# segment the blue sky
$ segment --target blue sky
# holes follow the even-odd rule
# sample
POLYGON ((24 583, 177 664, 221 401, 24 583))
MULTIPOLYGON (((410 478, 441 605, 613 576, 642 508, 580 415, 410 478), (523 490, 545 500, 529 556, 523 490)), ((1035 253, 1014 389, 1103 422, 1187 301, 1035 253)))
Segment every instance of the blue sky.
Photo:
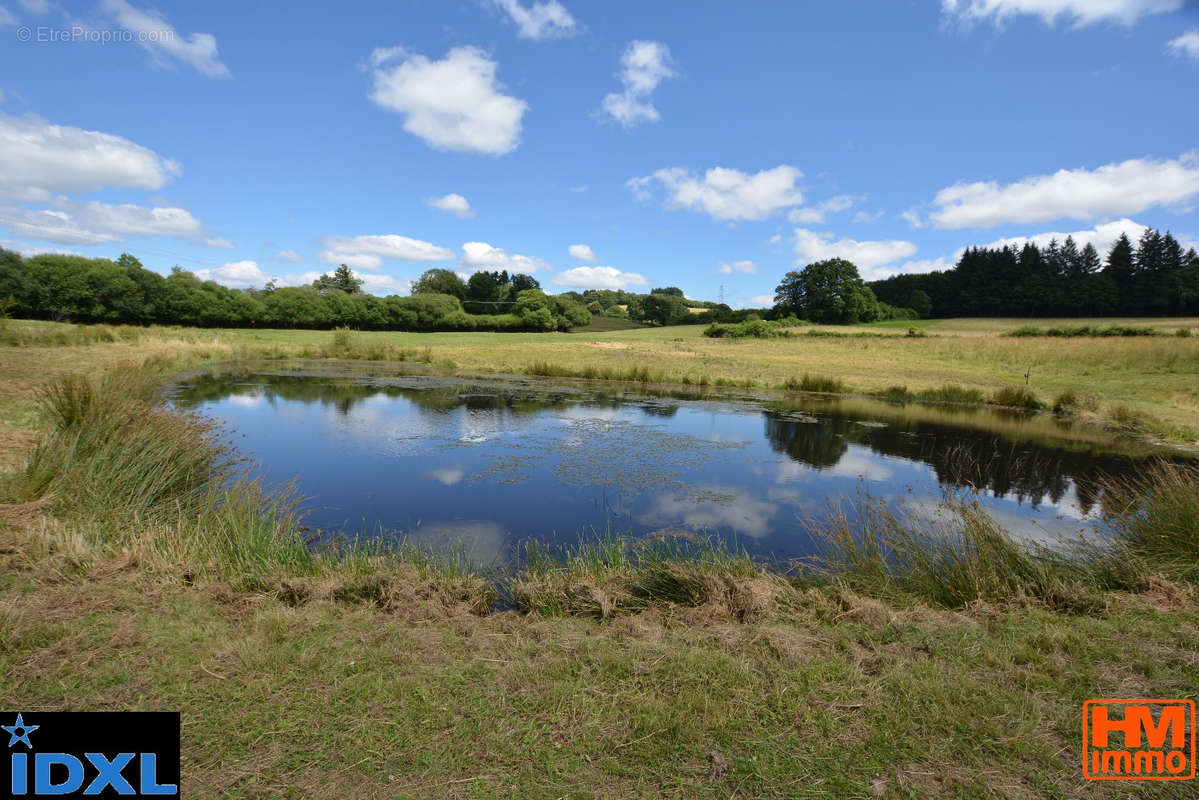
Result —
POLYGON ((570 0, 448 0, 444 2, 280 3, 0 0, 0 244, 27 253, 50 251, 112 256, 128 250, 163 273, 176 264, 234 286, 303 282, 345 261, 378 293, 405 292, 409 281, 429 267, 531 271, 547 289, 679 285, 692 297, 759 305, 787 270, 829 256, 849 257, 868 278, 945 267, 967 245, 1071 233, 1106 250, 1114 236, 1149 226, 1172 230, 1187 244, 1199 239, 1199 5, 1181 0, 850 0, 844 2, 660 3, 570 0))

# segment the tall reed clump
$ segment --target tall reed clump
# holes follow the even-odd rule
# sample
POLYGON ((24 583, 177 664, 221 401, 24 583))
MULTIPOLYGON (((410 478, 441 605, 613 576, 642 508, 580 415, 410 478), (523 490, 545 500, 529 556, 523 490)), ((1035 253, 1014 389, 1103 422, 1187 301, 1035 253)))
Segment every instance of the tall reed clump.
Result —
POLYGON ((1000 388, 991 395, 989 402, 993 405, 1032 411, 1043 409, 1045 405, 1032 390, 1025 386, 1012 385, 1000 388))
POLYGON ((621 612, 638 611, 657 604, 691 607, 707 606, 740 620, 756 619, 775 606, 786 586, 782 578, 764 573, 745 553, 731 550, 720 541, 687 537, 661 537, 638 541, 605 534, 582 540, 575 547, 552 547, 531 542, 525 544, 521 569, 505 588, 509 601, 520 610, 551 615, 578 615, 605 618, 621 612))
POLYGON ((198 572, 229 576, 253 570, 296 569, 312 571, 314 561, 296 534, 299 526, 290 500, 264 492, 258 484, 240 477, 235 459, 215 439, 211 423, 167 410, 155 399, 155 384, 149 372, 125 366, 95 377, 69 376, 46 387, 39 397, 42 431, 25 468, 8 480, 3 492, 15 501, 48 499, 56 515, 102 552, 129 551, 152 561, 156 558, 198 572))
POLYGON ((1161 461, 1133 477, 1109 480, 1105 486, 1105 506, 1109 509, 1108 522, 1128 552, 1170 577, 1199 582, 1199 466, 1192 464, 1178 464, 1161 461))
POLYGON ((347 327, 334 328, 332 339, 304 354, 307 357, 335 358, 349 360, 395 361, 430 363, 434 361, 430 347, 422 349, 400 347, 389 343, 377 337, 366 337, 359 332, 347 327))
POLYGON ((805 373, 801 378, 792 377, 785 380, 782 386, 785 390, 802 392, 817 393, 844 394, 849 392, 848 386, 839 379, 815 374, 805 373))
POLYGON ((1031 601, 1062 611, 1083 612, 1103 607, 1102 589, 1135 587, 1140 579, 1133 564, 1124 565, 1102 549, 1085 547, 1069 553, 1018 543, 975 503, 947 497, 935 514, 894 512, 884 502, 866 497, 848 510, 837 510, 828 522, 810 525, 821 553, 811 564, 815 576, 843 582, 862 592, 900 600, 906 596, 949 608, 961 608, 979 600, 992 602, 1031 601))

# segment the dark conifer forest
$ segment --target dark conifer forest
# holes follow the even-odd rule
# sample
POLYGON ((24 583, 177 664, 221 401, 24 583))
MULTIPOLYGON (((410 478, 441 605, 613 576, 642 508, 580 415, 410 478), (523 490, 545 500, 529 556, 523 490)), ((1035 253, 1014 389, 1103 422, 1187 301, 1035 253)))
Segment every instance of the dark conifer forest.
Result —
POLYGON ((973 248, 965 250, 954 269, 921 274, 901 274, 869 284, 879 300, 891 305, 911 308, 927 317, 1092 317, 1115 316, 1181 316, 1199 314, 1199 257, 1193 248, 1185 252, 1173 235, 1148 228, 1135 244, 1123 234, 1104 257, 1090 243, 1080 248, 1072 237, 1040 247, 1032 243, 997 249, 973 248))

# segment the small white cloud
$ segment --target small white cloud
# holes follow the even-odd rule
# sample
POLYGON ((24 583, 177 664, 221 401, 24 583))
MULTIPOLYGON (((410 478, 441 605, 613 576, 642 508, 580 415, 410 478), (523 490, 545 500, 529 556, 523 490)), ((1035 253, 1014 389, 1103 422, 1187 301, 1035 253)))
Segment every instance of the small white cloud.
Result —
POLYGON ((629 44, 621 58, 622 68, 619 77, 623 86, 623 91, 606 95, 601 104, 601 111, 628 129, 644 122, 658 122, 661 116, 651 101, 653 92, 662 81, 676 76, 669 48, 660 42, 636 40, 629 44))
POLYGON ((451 260, 454 256, 453 252, 430 243, 395 234, 381 235, 366 235, 351 237, 322 237, 319 242, 325 249, 318 253, 318 259, 324 263, 334 265, 343 263, 352 268, 376 270, 382 267, 383 258, 404 261, 428 262, 451 260))
POLYGON ((276 256, 277 260, 293 263, 298 263, 303 260, 302 256, 294 250, 286 249, 280 251, 276 256))
POLYGON ((1128 26, 1134 25, 1141 16, 1175 11, 1182 7, 1184 0, 942 0, 943 12, 967 22, 991 20, 1000 25, 1007 17, 1019 15, 1037 15, 1048 25, 1054 25, 1060 19, 1072 22, 1077 28, 1101 22, 1114 22, 1128 26))
POLYGON ((1194 59, 1199 59, 1199 29, 1190 30, 1176 38, 1169 41, 1167 46, 1170 52, 1178 56, 1185 56, 1194 59))
POLYGON ((776 233, 769 238, 769 244, 776 245, 782 242, 782 234, 776 233))
POLYGON ((738 261, 722 263, 718 268, 718 272, 725 275, 740 274, 746 274, 753 275, 758 273, 758 268, 754 261, 748 260, 740 260, 738 261))
POLYGON ((519 145, 523 116, 529 106, 526 102, 503 93, 504 87, 496 78, 497 64, 478 48, 464 46, 451 49, 443 60, 433 61, 422 55, 409 53, 401 48, 381 48, 372 52, 373 86, 368 97, 379 107, 401 114, 404 118, 403 129, 438 149, 499 155, 512 151, 519 145), (404 59, 398 64, 390 64, 397 58, 404 59))
POLYGON ((853 216, 852 221, 857 224, 865 224, 873 222, 885 215, 884 211, 869 212, 864 210, 860 210, 853 216))
POLYGON ((912 255, 918 250, 914 243, 900 240, 878 241, 860 241, 849 238, 834 239, 832 233, 822 233, 796 228, 794 249, 797 266, 833 258, 841 258, 853 262, 860 270, 864 279, 873 279, 878 267, 912 255))
POLYGON ((783 208, 800 205, 804 197, 795 184, 803 175, 797 168, 786 164, 750 175, 735 169, 716 167, 709 169, 701 176, 682 168, 661 169, 648 176, 630 179, 626 184, 640 200, 650 196, 650 188, 655 182, 668 191, 667 206, 705 212, 719 220, 763 220, 783 208))
POLYGON ((207 33, 194 33, 190 36, 179 35, 166 19, 156 11, 136 9, 125 0, 103 0, 101 8, 122 27, 135 34, 139 44, 151 54, 157 64, 167 66, 173 59, 188 64, 207 76, 222 78, 231 76, 228 68, 219 58, 215 36, 207 33))
POLYGON ((589 185, 583 184, 569 187, 569 191, 573 193, 583 193, 588 191, 589 185))
POLYGON ((649 280, 640 274, 629 272, 625 272, 609 266, 597 266, 595 267, 578 267, 562 272, 554 279, 554 283, 561 286, 576 288, 586 288, 624 290, 632 286, 643 286, 649 284, 649 280))
POLYGON ((774 295, 764 294, 762 295, 755 295, 749 298, 750 306, 756 308, 763 308, 772 307, 774 304, 774 295))
POLYGON ((57 193, 79 194, 109 188, 126 188, 156 190, 181 173, 180 165, 122 137, 75 127, 54 125, 37 116, 17 116, 0 114, 0 194, 28 201, 45 201, 57 193))
POLYGON ((956 184, 941 190, 935 197, 936 208, 929 219, 939 228, 990 227, 1007 223, 1032 223, 1064 218, 1088 220, 1098 217, 1139 213, 1151 207, 1178 205, 1199 195, 1199 152, 1192 152, 1171 160, 1134 159, 1102 166, 1096 169, 1059 170, 1051 175, 1034 176, 1005 185, 993 181, 956 184))
POLYGON ((203 242, 206 246, 221 249, 234 249, 235 245, 228 240, 220 237, 211 237, 209 238, 204 238, 203 242))
POLYGON ((788 216, 788 221, 794 224, 824 224, 829 214, 839 213, 848 209, 856 203, 866 199, 848 195, 838 195, 827 200, 814 207, 792 209, 788 216))
POLYGON ((923 220, 915 209, 907 209, 899 215, 914 228, 919 229, 923 228, 927 223, 923 220))
POLYGON ((502 9, 517 26, 519 37, 536 41, 552 38, 572 36, 576 29, 576 22, 567 9, 557 0, 549 0, 545 2, 533 2, 526 8, 517 0, 494 0, 495 5, 502 9))
POLYGON ((459 264, 469 273, 480 271, 507 271, 511 273, 529 274, 540 271, 552 271, 550 265, 541 259, 519 254, 510 254, 502 248, 497 248, 486 242, 466 242, 462 246, 463 255, 459 264))
POLYGON ((426 202, 430 206, 446 212, 452 213, 461 218, 469 218, 475 215, 467 199, 461 195, 452 193, 441 197, 437 197, 429 198, 426 202))
MULTIPOLYGON (((17 21, 16 17, 12 13, 2 6, 0 6, 0 27, 15 25, 17 21)), ((2 96, 0 96, 0 100, 2 100, 2 96)))
POLYGON ((592 262, 598 260, 591 247, 585 244, 574 244, 569 246, 568 250, 568 254, 573 258, 580 261, 592 262))

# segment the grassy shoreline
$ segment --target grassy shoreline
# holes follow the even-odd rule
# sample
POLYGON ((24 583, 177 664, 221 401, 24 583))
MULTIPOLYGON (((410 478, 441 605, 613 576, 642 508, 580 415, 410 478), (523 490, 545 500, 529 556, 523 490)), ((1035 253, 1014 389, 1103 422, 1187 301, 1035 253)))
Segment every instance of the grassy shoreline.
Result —
MULTIPOLYGON (((668 542, 641 549, 615 539, 560 553, 533 552, 505 590, 519 611, 492 612, 497 586, 446 561, 413 551, 312 554, 297 541, 290 505, 246 479, 225 495, 213 491, 235 468, 213 444, 202 422, 158 409, 153 392, 167 373, 225 358, 243 346, 196 341, 166 351, 130 344, 124 358, 82 347, 94 357, 58 363, 67 377, 39 396, 3 397, 5 414, 20 407, 38 430, 27 466, 5 473, 0 534, 0 705, 32 708, 183 708, 184 780, 192 796, 530 797, 675 796, 1093 797, 1119 794, 1081 780, 1075 742, 1082 699, 1107 696, 1195 697, 1199 674, 1192 647, 1199 630, 1199 519, 1193 470, 1162 473, 1125 487, 1119 559, 1084 554, 1066 563, 1022 554, 971 508, 962 508, 940 532, 903 520, 875 519, 873 538, 848 525, 829 531, 830 561, 824 574, 797 579, 763 571, 735 553, 668 542), (934 533, 952 545, 919 560, 934 533)), ((448 345, 383 342, 420 362, 445 360, 448 345)), ((1145 796, 1185 796, 1178 786, 1141 784, 1145 796)))

